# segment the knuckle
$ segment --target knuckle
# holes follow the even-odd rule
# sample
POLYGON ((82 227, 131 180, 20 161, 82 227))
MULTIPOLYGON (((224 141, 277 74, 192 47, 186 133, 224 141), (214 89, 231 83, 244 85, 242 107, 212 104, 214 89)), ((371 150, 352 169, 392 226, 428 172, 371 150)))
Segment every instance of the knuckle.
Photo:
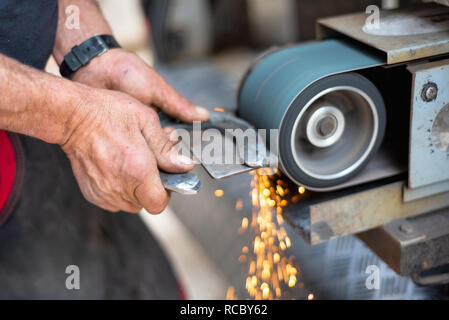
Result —
POLYGON ((129 155, 130 159, 130 160, 126 162, 128 163, 125 167, 126 172, 127 170, 127 176, 131 177, 134 180, 141 182, 144 180, 148 173, 149 168, 151 165, 149 158, 149 157, 139 152, 137 154, 133 154, 129 155))
POLYGON ((92 146, 92 150, 93 158, 97 161, 103 162, 109 160, 110 156, 110 150, 100 141, 95 141, 94 139, 92 146))
POLYGON ((152 109, 154 108, 147 107, 143 107, 142 110, 143 116, 144 116, 146 120, 156 121, 159 120, 158 117, 156 110, 152 109))

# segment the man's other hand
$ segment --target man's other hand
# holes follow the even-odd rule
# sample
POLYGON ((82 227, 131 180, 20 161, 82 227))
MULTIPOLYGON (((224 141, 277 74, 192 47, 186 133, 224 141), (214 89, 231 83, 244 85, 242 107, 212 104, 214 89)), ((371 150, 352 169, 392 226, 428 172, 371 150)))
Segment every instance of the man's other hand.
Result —
POLYGON ((88 65, 82 68, 75 73, 73 80, 98 88, 104 88, 123 92, 132 96, 144 104, 158 108, 175 118, 185 122, 202 121, 207 121, 209 117, 208 110, 198 106, 195 106, 186 99, 181 96, 152 68, 139 57, 132 53, 122 49, 112 49, 91 61, 88 65))

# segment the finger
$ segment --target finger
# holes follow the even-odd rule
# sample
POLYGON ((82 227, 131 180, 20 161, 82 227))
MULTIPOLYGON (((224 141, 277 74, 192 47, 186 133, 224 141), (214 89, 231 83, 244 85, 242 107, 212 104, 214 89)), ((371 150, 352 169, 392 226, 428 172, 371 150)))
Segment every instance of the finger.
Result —
MULTIPOLYGON (((178 143, 172 140, 161 127, 157 115, 150 115, 142 124, 143 126, 142 133, 157 161, 158 167, 164 171, 174 173, 182 173, 193 169, 193 161, 188 156, 179 154, 174 146, 178 143)), ((169 136, 174 137, 174 130, 169 136)))
POLYGON ((86 197, 87 200, 92 203, 107 211, 114 212, 123 211, 131 213, 135 213, 139 212, 141 208, 139 208, 134 204, 119 197, 105 196, 107 197, 98 197, 97 196, 93 199, 95 197, 86 197))
POLYGON ((170 137, 170 136, 175 130, 176 129, 170 126, 167 126, 163 128, 163 129, 166 134, 166 135, 170 137))
POLYGON ((135 213, 133 214, 139 213, 142 209, 142 207, 137 206, 134 204, 130 202, 123 199, 118 205, 121 211, 127 212, 130 213, 135 213))
POLYGON ((78 162, 71 162, 74 175, 78 182, 80 187, 81 192, 84 198, 90 203, 107 211, 116 212, 120 211, 118 207, 113 205, 98 195, 95 189, 90 183, 80 183, 80 181, 84 181, 82 170, 78 162))
POLYGON ((91 202, 104 209, 108 211, 114 212, 123 211, 131 213, 138 213, 142 208, 134 203, 123 198, 123 195, 114 193, 110 194, 105 193, 101 192, 98 188, 93 187, 89 184, 86 188, 89 191, 86 199, 91 202))
POLYGON ((210 115, 209 111, 203 107, 194 105, 185 98, 180 95, 168 84, 167 84, 163 78, 158 75, 156 88, 158 89, 154 92, 153 103, 167 114, 182 121, 190 123, 194 121, 207 121, 210 115))
POLYGON ((135 189, 134 193, 135 197, 139 203, 145 208, 145 210, 152 214, 158 214, 162 212, 166 207, 168 203, 169 199, 169 194, 163 186, 159 176, 159 172, 156 167, 151 173, 147 175, 142 183, 135 189))
POLYGON ((178 132, 175 128, 171 127, 167 126, 169 127, 164 127, 163 129, 168 138, 170 143, 171 143, 171 147, 175 149, 176 151, 175 146, 177 145, 181 142, 179 133, 178 132))

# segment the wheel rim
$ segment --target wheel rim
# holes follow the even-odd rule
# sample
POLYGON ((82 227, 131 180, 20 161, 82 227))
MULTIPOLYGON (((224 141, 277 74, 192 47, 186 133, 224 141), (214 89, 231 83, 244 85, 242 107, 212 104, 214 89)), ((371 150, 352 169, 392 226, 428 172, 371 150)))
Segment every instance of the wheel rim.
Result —
POLYGON ((314 97, 303 107, 294 124, 291 137, 291 145, 296 165, 306 174, 316 179, 329 180, 341 178, 350 174, 358 168, 370 154, 374 147, 378 133, 379 122, 377 110, 372 99, 363 91, 355 87, 349 86, 336 86, 322 91, 314 97))

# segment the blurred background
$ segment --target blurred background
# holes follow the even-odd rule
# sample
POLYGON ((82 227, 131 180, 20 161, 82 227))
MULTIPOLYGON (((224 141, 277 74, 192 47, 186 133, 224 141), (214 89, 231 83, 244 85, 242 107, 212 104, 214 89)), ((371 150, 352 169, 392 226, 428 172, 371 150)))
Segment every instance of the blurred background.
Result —
MULTIPOLYGON (((281 270, 273 270, 271 261, 266 268, 271 277, 275 273, 279 282, 275 292, 254 291, 254 281, 260 286, 266 275, 252 276, 255 263, 259 265, 257 245, 263 235, 253 224, 254 219, 262 219, 260 209, 253 206, 251 192, 261 184, 271 185, 274 180, 264 178, 256 172, 220 181, 212 181, 201 167, 195 169, 205 186, 199 196, 190 197, 173 195, 169 208, 159 216, 152 216, 145 212, 140 215, 148 229, 156 237, 169 259, 188 299, 258 298, 265 297, 288 299, 353 298, 361 299, 380 298, 417 298, 439 296, 446 293, 446 288, 424 288, 415 286, 408 278, 399 277, 373 254, 356 237, 347 237, 310 248, 284 221, 275 221, 272 227, 277 228, 284 247, 271 255, 283 262, 281 270), (378 265, 382 273, 382 290, 365 290, 365 267, 372 264, 378 265)), ((315 39, 315 22, 316 18, 366 10, 367 6, 373 4, 386 8, 396 8, 400 3, 396 0, 245 0, 142 0, 101 0, 98 1, 118 40, 122 46, 135 52, 156 68, 172 86, 194 103, 212 108, 221 108, 231 112, 236 112, 236 92, 241 78, 253 58, 266 48, 315 39)), ((299 201, 305 191, 285 182, 285 186, 299 201)), ((47 70, 57 73, 57 66, 50 61, 47 70)), ((402 4, 420 1, 401 1, 402 4)))

